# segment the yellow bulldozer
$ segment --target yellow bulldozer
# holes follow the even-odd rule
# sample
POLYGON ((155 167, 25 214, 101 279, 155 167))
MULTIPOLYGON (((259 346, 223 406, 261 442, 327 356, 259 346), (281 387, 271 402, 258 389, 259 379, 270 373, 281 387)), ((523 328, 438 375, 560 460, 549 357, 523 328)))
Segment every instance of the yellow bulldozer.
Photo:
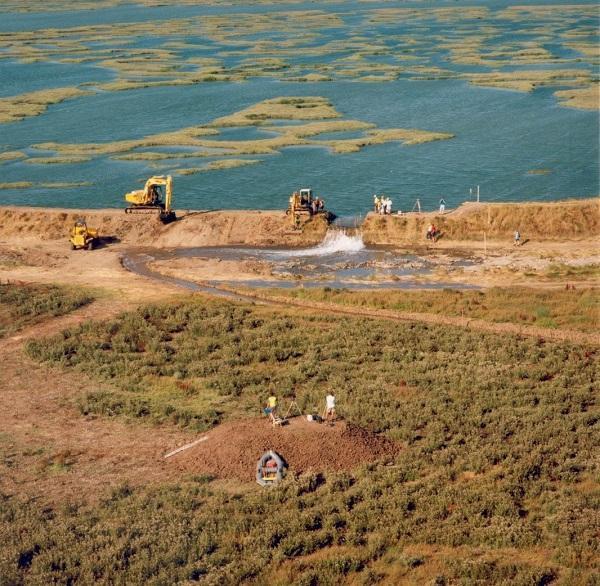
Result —
POLYGON ((314 197, 311 188, 305 188, 294 192, 289 199, 289 205, 286 214, 294 217, 298 214, 309 215, 314 215, 324 211, 324 200, 314 197))
POLYGON ((70 232, 70 242, 72 250, 79 249, 83 249, 92 250, 99 241, 99 231, 93 228, 89 228, 85 220, 80 218, 75 223, 70 232))
POLYGON ((125 196, 125 200, 130 204, 125 210, 126 213, 154 213, 158 210, 158 216, 163 223, 167 223, 176 219, 175 212, 171 209, 172 199, 172 177, 170 176, 153 176, 148 179, 145 184, 144 189, 128 192, 125 196))

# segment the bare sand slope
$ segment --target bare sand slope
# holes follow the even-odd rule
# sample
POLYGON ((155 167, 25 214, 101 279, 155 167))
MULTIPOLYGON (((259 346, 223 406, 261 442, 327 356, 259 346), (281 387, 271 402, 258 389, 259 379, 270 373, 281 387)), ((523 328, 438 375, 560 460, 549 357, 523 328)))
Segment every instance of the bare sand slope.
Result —
POLYGON ((327 228, 327 223, 323 218, 319 217, 305 223, 302 231, 294 230, 290 218, 280 211, 238 211, 230 210, 211 212, 190 212, 174 225, 166 228, 160 235, 155 244, 162 247, 214 246, 235 245, 270 246, 309 246, 318 244, 324 238, 327 228))
POLYGON ((600 199, 573 200, 547 203, 500 204, 474 203, 465 203, 458 208, 445 214, 433 213, 411 213, 400 215, 380 216, 370 212, 362 227, 363 239, 367 244, 388 245, 407 245, 422 244, 428 226, 432 221, 442 232, 442 241, 482 241, 484 232, 487 239, 504 240, 511 240, 515 230, 520 230, 523 240, 532 239, 539 241, 562 241, 574 239, 596 239, 600 233, 600 199))
POLYGON ((41 240, 65 239, 75 220, 81 217, 85 218, 89 225, 99 229, 102 236, 113 238, 130 245, 168 247, 218 246, 231 245, 276 246, 308 246, 316 244, 322 240, 327 228, 326 222, 320 218, 306 223, 302 231, 293 230, 289 217, 282 211, 242 211, 178 212, 178 221, 164 225, 152 214, 125 214, 123 210, 83 210, 16 207, 0 207, 0 239, 17 240, 28 237, 37 237, 41 240))

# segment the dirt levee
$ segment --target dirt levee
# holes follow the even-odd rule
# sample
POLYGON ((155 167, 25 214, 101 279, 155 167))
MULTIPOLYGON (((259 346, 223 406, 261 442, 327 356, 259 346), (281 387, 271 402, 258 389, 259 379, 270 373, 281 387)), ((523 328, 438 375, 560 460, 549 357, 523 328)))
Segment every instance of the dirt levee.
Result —
MULTIPOLYGON (((310 247, 322 242, 327 230, 327 222, 321 216, 305 222, 300 230, 293 229, 290 218, 282 211, 225 210, 219 211, 177 211, 178 221, 163 225, 155 215, 125 214, 123 209, 88 210, 18 207, 0 207, 0 239, 15 241, 33 237, 42 240, 64 240, 76 219, 83 216, 91 227, 98 228, 102 236, 115 238, 127 245, 158 247, 162 248, 240 245, 270 247, 310 247)), ((364 242, 368 244, 396 246, 422 244, 429 223, 434 222, 441 231, 444 241, 482 241, 484 231, 488 239, 511 240, 514 230, 520 230, 523 239, 556 241, 596 238, 600 232, 600 199, 586 199, 545 203, 465 204, 443 215, 432 213, 380 216, 370 213, 361 227, 364 242)))
POLYGON ((365 462, 393 457, 400 450, 400 446, 391 440, 345 422, 338 422, 333 426, 308 421, 304 418, 297 417, 290 420, 288 425, 274 428, 266 418, 251 419, 223 424, 207 434, 208 440, 171 458, 171 464, 189 472, 210 474, 218 478, 232 478, 244 481, 254 481, 257 461, 265 451, 272 449, 281 455, 287 463, 291 472, 300 474, 307 471, 350 470, 365 462))
POLYGON ((432 213, 411 213, 382 216, 370 212, 362 226, 363 239, 366 244, 387 245, 401 245, 422 244, 429 224, 433 222, 441 232, 444 240, 471 240, 482 241, 484 232, 488 239, 511 240, 515 230, 520 230, 523 239, 556 240, 595 238, 600 232, 600 199, 586 199, 544 203, 509 203, 505 204, 467 203, 452 211, 444 214, 432 213))
POLYGON ((239 245, 266 246, 310 246, 319 243, 327 231, 327 221, 319 217, 305 223, 302 230, 294 230, 289 217, 282 211, 240 211, 178 212, 178 220, 165 225, 160 222, 156 214, 125 214, 124 210, 96 210, 50 209, 18 207, 0 207, 0 239, 18 239, 26 237, 37 237, 41 240, 65 239, 76 219, 83 217, 90 227, 98 228, 101 236, 116 239, 124 243, 137 246, 186 247, 239 245))
POLYGON ((290 219, 284 212, 274 211, 229 211, 198 213, 193 212, 185 216, 182 220, 160 234, 156 244, 162 247, 217 246, 234 245, 273 246, 309 246, 318 244, 324 237, 327 229, 327 223, 323 217, 317 217, 305 223, 302 230, 294 230, 290 219))

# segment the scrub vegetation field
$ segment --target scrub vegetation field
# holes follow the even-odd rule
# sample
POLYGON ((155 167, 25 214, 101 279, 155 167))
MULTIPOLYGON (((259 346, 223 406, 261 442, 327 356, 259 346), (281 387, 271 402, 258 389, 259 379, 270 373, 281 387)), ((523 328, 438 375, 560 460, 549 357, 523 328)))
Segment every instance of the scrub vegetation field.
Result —
MULTIPOLYGON (((164 584, 185 581, 213 584, 411 584, 596 584, 598 579, 599 517, 598 464, 597 347, 421 324, 336 316, 292 308, 275 308, 195 296, 140 308, 104 321, 88 322, 49 338, 30 341, 25 349, 30 358, 55 370, 93 379, 99 390, 79 393, 68 399, 82 420, 125 421, 135 428, 206 430, 218 423, 257 415, 267 395, 274 391, 281 399, 295 395, 306 412, 320 406, 327 391, 334 390, 340 414, 349 423, 383 435, 400 446, 396 458, 367 463, 343 473, 318 468, 299 476, 292 470, 281 486, 268 490, 236 481, 213 480, 209 474, 184 472, 175 480, 123 486, 90 499, 81 494, 51 505, 23 494, 0 494, 0 583, 101 582, 164 584)), ((76 473, 77 464, 55 469, 57 483, 76 473)), ((0 455, 7 461, 6 438, 0 434, 0 455)), ((471 292, 464 300, 479 300, 471 292)))
MULTIPOLYGON (((340 304, 346 306, 396 310, 402 312, 429 313, 486 320, 493 322, 536 325, 543 328, 570 329, 592 333, 597 332, 600 313, 600 299, 597 289, 589 288, 562 290, 537 290, 520 287, 494 288, 476 291, 447 289, 439 291, 372 291, 342 290, 325 287, 321 289, 273 289, 263 293, 274 296, 286 296, 296 299, 340 304)), ((574 267, 568 274, 567 279, 575 280, 579 271, 574 267)), ((561 272, 561 268, 557 266, 549 275, 561 272)), ((581 271, 585 277, 588 272, 581 271)))
POLYGON ((28 326, 33 325, 49 317, 55 317, 63 315, 91 302, 93 297, 86 292, 74 288, 72 289, 51 285, 17 285, 6 283, 8 284, 0 284, 0 338, 28 326))

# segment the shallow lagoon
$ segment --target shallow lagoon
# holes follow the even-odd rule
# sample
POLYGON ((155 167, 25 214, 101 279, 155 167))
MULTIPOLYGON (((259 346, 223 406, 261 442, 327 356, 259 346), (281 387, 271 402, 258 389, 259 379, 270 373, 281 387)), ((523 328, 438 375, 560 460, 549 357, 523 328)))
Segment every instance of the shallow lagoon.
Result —
MULTIPOLYGON (((274 155, 248 155, 261 164, 176 177, 175 192, 177 208, 283 208, 292 189, 311 185, 340 216, 368 211, 374 193, 386 193, 393 198, 395 209, 411 210, 418 197, 425 209, 434 209, 441 196, 451 208, 469 199, 469 188, 479 184, 483 201, 547 200, 598 195, 598 113, 559 106, 553 94, 556 88, 541 88, 529 93, 473 86, 460 79, 414 81, 402 73, 398 80, 374 83, 353 80, 310 83, 296 83, 258 77, 242 82, 218 82, 150 88, 118 92, 102 92, 50 106, 43 115, 0 126, 0 150, 22 150, 31 157, 48 155, 30 146, 49 141, 63 143, 106 142, 140 137, 206 123, 272 97, 313 95, 327 97, 344 118, 373 123, 379 128, 413 128, 455 134, 453 139, 409 146, 393 143, 367 147, 356 153, 332 154, 327 147, 289 147, 274 155)), ((123 194, 152 174, 205 165, 212 158, 159 161, 119 161, 106 156, 78 164, 28 164, 20 160, 2 163, 2 182, 90 182, 92 186, 69 189, 5 189, 0 192, 0 202, 7 204, 78 207, 121 207, 123 194)), ((0 59, 0 79, 6 95, 91 81, 100 83, 115 76, 112 71, 87 64, 28 63, 0 59)), ((114 9, 53 14, 44 25, 67 26, 159 17, 162 9, 120 7, 114 9)), ((225 9, 177 7, 169 11, 169 17, 248 11, 238 6, 225 9)), ((25 29, 28 22, 40 27, 39 15, 4 15, 3 30, 25 29)), ((226 130, 216 140, 266 136, 262 129, 226 130)), ((414 34, 410 27, 385 25, 375 29, 376 34, 414 34)), ((371 10, 378 6, 346 3, 341 10, 371 10)), ((315 5, 280 5, 277 10, 316 9, 315 5)), ((340 37, 340 30, 327 31, 326 41, 340 37)), ((374 33, 357 25, 354 33, 374 33)), ((269 8, 254 6, 252 12, 267 12, 269 8)), ((439 29, 447 30, 453 25, 441 22, 439 29)), ((480 70, 480 66, 460 66, 469 70, 480 70)), ((327 5, 321 10, 336 10, 336 5, 327 5)), ((505 30, 498 43, 507 41, 505 30)), ((355 16, 346 21, 355 27, 355 16)), ((432 55, 431 62, 439 61, 439 55, 432 55)), ((443 2, 427 5, 448 6, 443 2)))

